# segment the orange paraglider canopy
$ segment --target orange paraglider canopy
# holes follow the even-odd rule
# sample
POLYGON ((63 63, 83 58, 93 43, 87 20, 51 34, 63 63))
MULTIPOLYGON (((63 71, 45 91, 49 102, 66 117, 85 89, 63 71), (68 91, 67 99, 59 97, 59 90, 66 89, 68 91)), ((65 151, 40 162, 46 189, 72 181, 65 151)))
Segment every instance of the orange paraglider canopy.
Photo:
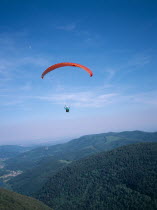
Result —
POLYGON ((54 69, 62 67, 66 66, 70 66, 79 67, 83 69, 89 73, 91 77, 93 76, 93 72, 88 68, 80 64, 68 62, 65 62, 61 63, 55 64, 49 67, 42 73, 41 78, 43 79, 45 75, 51 71, 56 70, 54 69))

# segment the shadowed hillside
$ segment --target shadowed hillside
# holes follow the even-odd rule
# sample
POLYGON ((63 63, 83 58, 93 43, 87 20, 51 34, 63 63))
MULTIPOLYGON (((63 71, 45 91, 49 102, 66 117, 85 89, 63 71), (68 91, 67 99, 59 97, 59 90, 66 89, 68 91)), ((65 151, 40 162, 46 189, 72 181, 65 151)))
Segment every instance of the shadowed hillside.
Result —
POLYGON ((0 209, 3 210, 49 210, 53 209, 45 205, 41 202, 29 197, 21 195, 17 193, 2 189, 1 187, 0 190, 0 209))

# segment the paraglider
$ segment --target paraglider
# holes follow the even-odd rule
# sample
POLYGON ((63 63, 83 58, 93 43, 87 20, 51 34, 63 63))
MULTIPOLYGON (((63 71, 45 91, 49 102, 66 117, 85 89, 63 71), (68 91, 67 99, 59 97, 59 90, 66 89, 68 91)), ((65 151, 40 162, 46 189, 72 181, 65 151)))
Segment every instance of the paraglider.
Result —
POLYGON ((55 64, 49 67, 42 73, 41 78, 43 79, 45 75, 51 71, 52 71, 58 68, 68 66, 78 67, 83 69, 89 73, 91 78, 93 76, 93 72, 88 68, 80 64, 67 62, 64 62, 62 63, 55 64))
MULTIPOLYGON (((91 77, 93 76, 93 72, 88 68, 87 67, 80 64, 68 62, 65 62, 61 63, 55 64, 49 67, 42 73, 41 78, 43 79, 46 74, 58 68, 67 66, 78 67, 86 71, 90 76, 91 77)), ((67 113, 68 111, 69 113, 70 107, 65 105, 65 107, 64 107, 67 113)))

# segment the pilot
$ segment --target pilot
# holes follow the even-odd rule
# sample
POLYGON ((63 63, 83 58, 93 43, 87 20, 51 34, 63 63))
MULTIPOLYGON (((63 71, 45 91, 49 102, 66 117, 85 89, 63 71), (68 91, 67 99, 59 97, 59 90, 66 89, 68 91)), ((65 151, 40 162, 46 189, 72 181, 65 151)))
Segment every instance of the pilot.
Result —
POLYGON ((64 110, 65 108, 66 112, 69 112, 70 108, 70 107, 65 105, 64 110))

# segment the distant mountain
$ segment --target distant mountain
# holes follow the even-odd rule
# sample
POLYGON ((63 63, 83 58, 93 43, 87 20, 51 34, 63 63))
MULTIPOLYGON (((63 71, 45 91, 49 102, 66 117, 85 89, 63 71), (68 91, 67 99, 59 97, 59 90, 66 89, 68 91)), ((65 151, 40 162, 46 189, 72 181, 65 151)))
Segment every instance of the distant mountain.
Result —
POLYGON ((21 153, 24 152, 31 150, 31 147, 24 147, 16 145, 3 145, 1 146, 0 147, 0 158, 10 158, 16 156, 21 153))
POLYGON ((2 189, 1 187, 0 190, 0 209, 3 210, 51 210, 53 209, 47 206, 41 202, 35 199, 25 196, 18 194, 17 193, 2 189))
POLYGON ((157 142, 157 132, 151 133, 152 132, 132 131, 128 131, 124 132, 116 133, 112 132, 100 134, 90 135, 83 136, 77 139, 72 140, 66 143, 52 146, 48 146, 40 147, 24 153, 20 154, 17 156, 8 160, 5 162, 6 166, 6 169, 13 170, 20 170, 25 171, 23 170, 29 169, 35 166, 36 166, 37 162, 41 160, 42 158, 50 156, 57 160, 77 160, 84 157, 103 151, 107 151, 117 147, 129 144, 141 142, 157 142))
POLYGON ((128 145, 107 152, 103 152, 74 162, 61 170, 52 177, 37 194, 36 197, 49 206, 59 210, 97 210, 95 209, 104 210, 124 210, 128 209, 147 210, 157 210, 157 143, 140 143, 138 144, 128 145))

